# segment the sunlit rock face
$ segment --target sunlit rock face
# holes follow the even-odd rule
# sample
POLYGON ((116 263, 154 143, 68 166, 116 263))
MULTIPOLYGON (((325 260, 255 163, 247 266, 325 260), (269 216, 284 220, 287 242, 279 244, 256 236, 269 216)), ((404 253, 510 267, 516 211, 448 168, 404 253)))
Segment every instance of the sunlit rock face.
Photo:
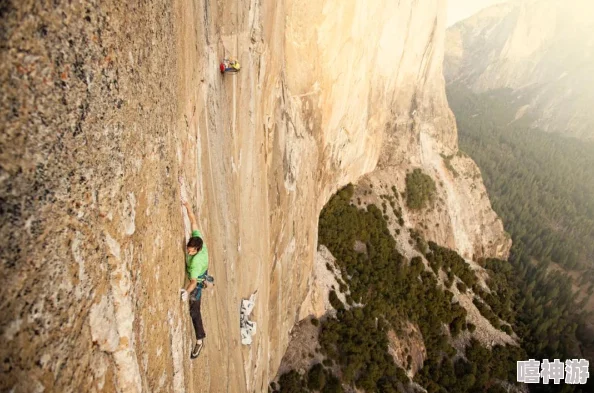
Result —
POLYGON ((152 0, 137 5, 119 1, 62 3, 54 5, 30 1, 10 1, 3 9, 1 78, 4 91, 0 109, 5 130, 0 136, 1 257, 1 321, 3 372, 0 389, 18 392, 64 391, 262 392, 276 372, 308 290, 317 241, 317 222, 320 209, 336 189, 369 173, 401 183, 407 171, 418 166, 437 179, 444 199, 441 233, 427 231, 426 236, 469 254, 504 255, 507 249, 486 247, 505 235, 499 226, 488 236, 478 236, 481 219, 472 219, 474 208, 493 215, 486 197, 476 201, 467 183, 447 176, 438 158, 457 153, 455 122, 446 102, 442 72, 445 0, 383 1, 263 2, 175 2, 152 0), (190 228, 178 200, 182 191, 193 204, 210 253, 210 271, 217 283, 203 294, 203 314, 207 335, 205 347, 199 359, 189 361, 193 332, 186 305, 179 301, 179 290, 184 284, 184 242, 190 228), (257 290, 253 318, 259 329, 250 347, 240 345, 239 302, 257 290), (240 74, 222 76, 217 68, 221 57, 236 56, 242 65, 240 74))
POLYGON ((530 116, 533 126, 546 131, 558 132, 586 139, 594 139, 594 117, 590 109, 594 94, 594 78, 591 71, 594 67, 594 24, 591 17, 594 5, 586 0, 532 0, 507 3, 491 7, 466 20, 462 21, 448 29, 446 41, 445 74, 448 83, 459 83, 478 93, 510 88, 513 92, 512 96, 518 103, 518 117, 530 116))

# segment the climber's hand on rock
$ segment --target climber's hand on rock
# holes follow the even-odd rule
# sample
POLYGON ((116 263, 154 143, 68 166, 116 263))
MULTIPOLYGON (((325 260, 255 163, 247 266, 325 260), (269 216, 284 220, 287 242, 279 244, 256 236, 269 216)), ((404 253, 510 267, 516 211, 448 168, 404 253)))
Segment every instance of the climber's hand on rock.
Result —
POLYGON ((180 289, 180 295, 181 301, 185 301, 184 302, 188 300, 188 292, 184 289, 180 289))

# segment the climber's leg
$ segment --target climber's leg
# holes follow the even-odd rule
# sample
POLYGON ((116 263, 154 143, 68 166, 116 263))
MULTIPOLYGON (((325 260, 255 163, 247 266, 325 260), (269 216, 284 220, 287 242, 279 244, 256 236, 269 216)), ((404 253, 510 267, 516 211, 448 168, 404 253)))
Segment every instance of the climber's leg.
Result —
POLYGON ((190 314, 195 331, 196 338, 196 342, 191 352, 191 359, 195 359, 200 353, 202 349, 203 345, 203 340, 206 336, 204 330, 201 314, 201 297, 197 300, 193 296, 189 303, 190 314))
POLYGON ((191 299, 189 303, 190 310, 190 314, 195 331, 196 339, 201 340, 206 336, 203 325, 201 314, 201 298, 197 300, 191 299))

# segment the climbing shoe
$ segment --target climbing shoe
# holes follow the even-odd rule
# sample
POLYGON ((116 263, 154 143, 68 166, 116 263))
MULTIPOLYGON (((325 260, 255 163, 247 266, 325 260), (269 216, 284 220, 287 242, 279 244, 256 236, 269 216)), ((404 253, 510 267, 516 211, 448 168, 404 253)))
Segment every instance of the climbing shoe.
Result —
POLYGON ((203 340, 200 340, 198 343, 197 341, 191 353, 191 359, 194 359, 198 357, 201 351, 204 344, 203 345, 203 340))

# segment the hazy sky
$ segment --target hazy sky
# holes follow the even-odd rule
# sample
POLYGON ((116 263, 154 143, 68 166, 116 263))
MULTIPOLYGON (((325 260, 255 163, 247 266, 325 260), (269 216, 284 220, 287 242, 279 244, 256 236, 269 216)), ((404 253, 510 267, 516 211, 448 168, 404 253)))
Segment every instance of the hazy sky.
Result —
POLYGON ((448 26, 449 26, 476 13, 480 10, 494 4, 504 2, 504 0, 448 0, 448 26))

